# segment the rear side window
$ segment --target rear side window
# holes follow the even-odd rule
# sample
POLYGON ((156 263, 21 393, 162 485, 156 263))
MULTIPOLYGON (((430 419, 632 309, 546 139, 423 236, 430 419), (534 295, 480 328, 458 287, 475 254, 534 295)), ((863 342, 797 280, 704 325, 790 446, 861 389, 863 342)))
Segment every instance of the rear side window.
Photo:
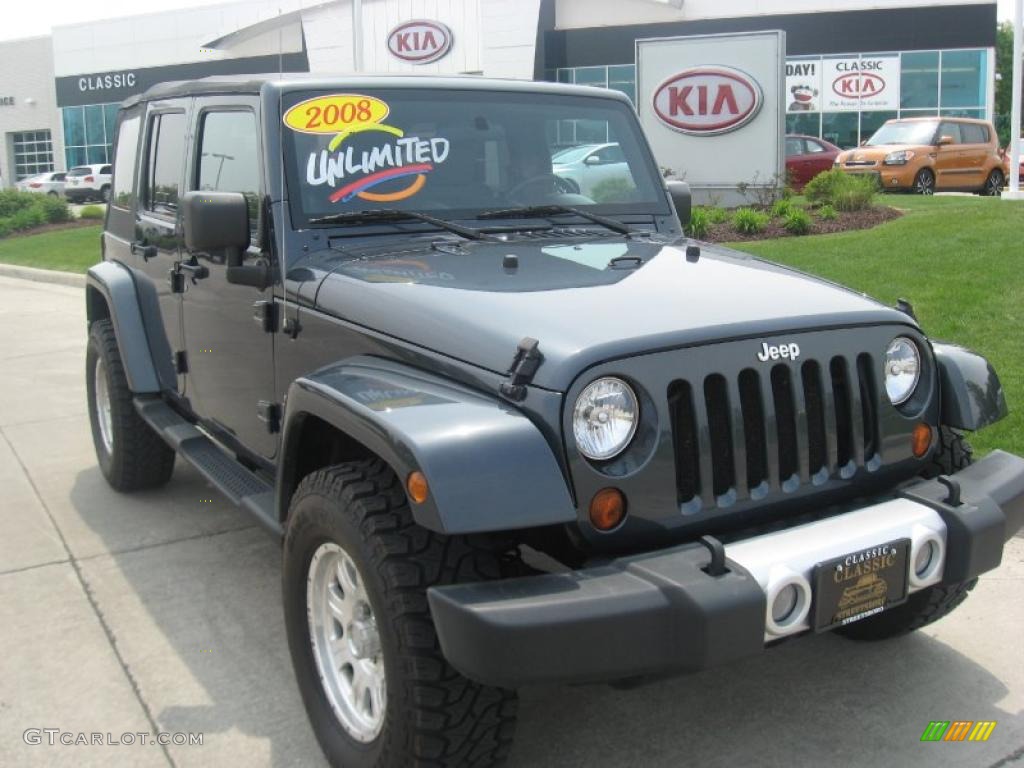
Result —
POLYGON ((56 182, 60 182, 65 180, 65 173, 54 173, 51 180, 56 182))
POLYGON ((102 175, 108 175, 112 173, 112 168, 109 164, 101 167, 99 173, 102 175))
POLYGON ((183 112, 157 114, 153 118, 151 124, 146 180, 146 208, 154 212, 173 215, 177 211, 182 165, 185 151, 184 142, 185 118, 183 112))
POLYGON ((135 116, 121 121, 118 133, 114 165, 118 170, 113 179, 113 192, 112 201, 113 205, 127 209, 131 207, 134 195, 134 179, 140 123, 140 116, 135 116))
POLYGON ((824 146, 817 142, 809 139, 805 141, 807 153, 810 154, 815 154, 822 153, 826 151, 824 146))
POLYGON ((248 204, 251 230, 256 230, 259 210, 260 170, 255 114, 247 111, 212 111, 204 114, 201 121, 197 178, 197 190, 205 191, 238 192, 245 196, 248 204))
POLYGON ((963 143, 968 144, 981 144, 988 143, 989 139, 988 131, 987 127, 979 124, 965 123, 960 126, 963 143))
POLYGON ((797 138, 787 138, 785 141, 785 152, 787 157, 797 156, 798 155, 803 154, 803 142, 797 138))
POLYGON ((960 124, 947 122, 941 124, 939 135, 951 137, 954 143, 957 144, 963 143, 960 124))

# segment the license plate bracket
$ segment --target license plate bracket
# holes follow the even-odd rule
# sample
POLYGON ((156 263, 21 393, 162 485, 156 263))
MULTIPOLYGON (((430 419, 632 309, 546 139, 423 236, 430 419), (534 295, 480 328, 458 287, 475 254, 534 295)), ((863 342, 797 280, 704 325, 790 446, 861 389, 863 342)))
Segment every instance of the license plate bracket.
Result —
POLYGON ((813 572, 814 602, 812 613, 813 627, 816 632, 822 632, 863 619, 906 601, 908 594, 908 566, 910 539, 904 538, 872 546, 817 564, 813 572))

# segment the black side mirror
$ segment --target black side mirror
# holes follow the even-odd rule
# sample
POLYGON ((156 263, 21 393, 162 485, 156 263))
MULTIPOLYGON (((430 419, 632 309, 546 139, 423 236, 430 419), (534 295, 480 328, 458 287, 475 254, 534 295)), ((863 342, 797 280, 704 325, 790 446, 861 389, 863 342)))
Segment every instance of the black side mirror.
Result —
POLYGON ((250 286, 262 290, 270 285, 270 271, 266 265, 243 265, 243 256, 250 243, 249 212, 247 200, 242 193, 190 191, 186 193, 181 200, 185 247, 191 252, 213 252, 224 251, 227 266, 226 279, 228 283, 250 286))
POLYGON ((234 249, 239 251, 248 247, 250 237, 248 205, 242 193, 190 191, 186 193, 181 200, 185 246, 190 251, 208 252, 234 249))
POLYGON ((688 183, 676 180, 666 181, 667 188, 681 226, 684 230, 688 228, 691 220, 692 200, 691 190, 688 183))

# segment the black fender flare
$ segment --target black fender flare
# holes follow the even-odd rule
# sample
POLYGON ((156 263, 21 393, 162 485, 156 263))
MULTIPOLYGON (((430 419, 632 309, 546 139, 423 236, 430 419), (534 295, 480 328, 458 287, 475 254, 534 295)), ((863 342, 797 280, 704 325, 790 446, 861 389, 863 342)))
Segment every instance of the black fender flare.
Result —
POLYGON ((507 403, 404 365, 370 357, 356 357, 321 369, 292 383, 287 394, 277 485, 279 519, 284 520, 290 500, 290 493, 300 478, 295 477, 303 423, 310 415, 322 420, 373 452, 391 466, 403 483, 410 472, 418 470, 425 474, 431 491, 425 503, 412 503, 414 519, 423 527, 449 535, 535 527, 576 521, 576 511, 566 481, 552 449, 538 428, 525 415, 507 403))
POLYGON ((941 402, 941 421, 944 425, 959 429, 974 431, 995 423, 1008 415, 1008 409, 1002 385, 994 369, 987 359, 963 347, 949 343, 933 342, 933 348, 939 371, 941 402))
POLYGON ((161 390, 160 381, 151 351, 135 282, 129 268, 115 261, 103 261, 89 268, 86 279, 86 307, 89 326, 96 320, 109 316, 113 324, 129 387, 134 393, 156 393, 161 390), (100 295, 107 305, 105 310, 99 303, 100 295))

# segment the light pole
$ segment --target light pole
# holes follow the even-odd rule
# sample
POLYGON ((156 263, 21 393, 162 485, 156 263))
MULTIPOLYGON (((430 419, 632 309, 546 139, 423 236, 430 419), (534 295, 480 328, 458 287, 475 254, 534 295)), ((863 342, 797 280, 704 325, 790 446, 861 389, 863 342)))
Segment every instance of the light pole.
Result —
POLYGON ((1011 130, 1009 181, 1009 190, 1003 197, 1010 200, 1024 200, 1020 185, 1021 140, 1022 102, 1022 89, 1024 89, 1024 43, 1024 0, 1015 0, 1012 90, 1011 130))

